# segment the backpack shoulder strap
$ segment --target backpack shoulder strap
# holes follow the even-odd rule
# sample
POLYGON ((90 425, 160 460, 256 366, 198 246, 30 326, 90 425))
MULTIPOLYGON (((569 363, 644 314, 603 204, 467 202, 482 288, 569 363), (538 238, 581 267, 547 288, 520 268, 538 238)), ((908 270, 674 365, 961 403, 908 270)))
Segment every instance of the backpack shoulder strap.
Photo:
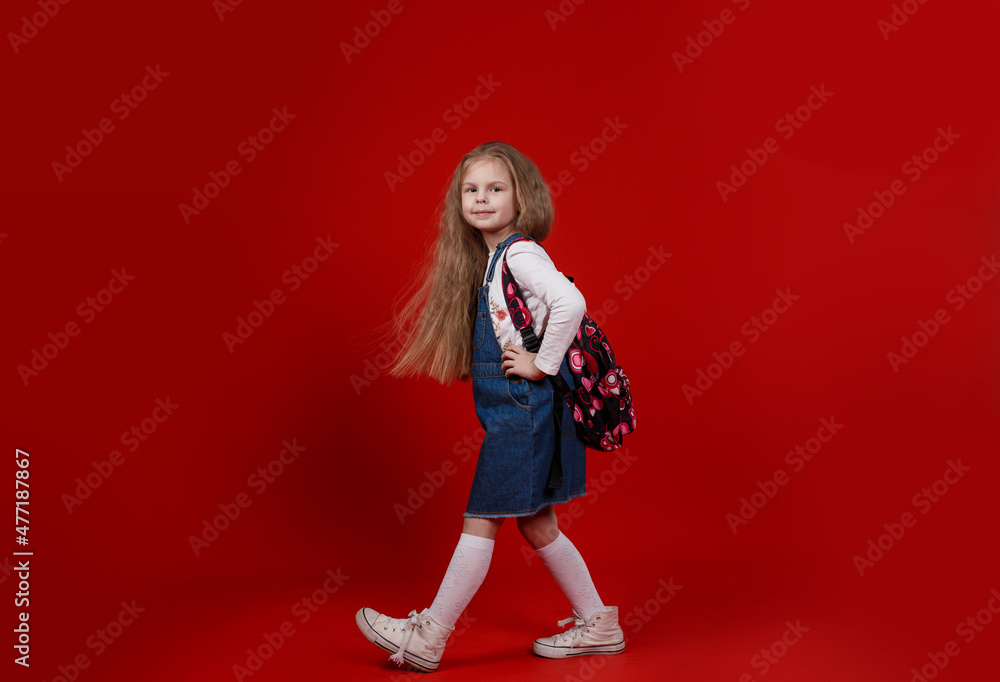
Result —
MULTIPOLYGON (((520 333, 526 349, 531 352, 537 352, 540 347, 540 343, 531 325, 532 321, 531 313, 524 302, 523 296, 509 268, 507 261, 507 254, 505 249, 501 272, 501 281, 504 298, 514 326, 520 333)), ((535 241, 527 237, 521 237, 512 241, 509 246, 520 241, 535 241)))

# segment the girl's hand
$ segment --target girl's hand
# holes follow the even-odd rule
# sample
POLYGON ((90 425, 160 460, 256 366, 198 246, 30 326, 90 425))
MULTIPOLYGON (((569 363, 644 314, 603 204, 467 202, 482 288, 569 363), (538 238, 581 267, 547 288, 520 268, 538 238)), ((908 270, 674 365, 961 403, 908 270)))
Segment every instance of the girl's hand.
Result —
POLYGON ((542 378, 547 375, 535 366, 534 361, 537 354, 530 352, 519 346, 513 346, 502 353, 502 367, 507 377, 518 376, 531 380, 537 380, 542 378))

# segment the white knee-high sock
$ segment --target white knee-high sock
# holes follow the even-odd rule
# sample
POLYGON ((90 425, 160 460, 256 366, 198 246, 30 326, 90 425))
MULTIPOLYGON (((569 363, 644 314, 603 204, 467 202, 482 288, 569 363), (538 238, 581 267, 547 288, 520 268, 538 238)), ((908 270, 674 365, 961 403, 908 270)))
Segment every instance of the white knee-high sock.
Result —
POLYGON ((553 576, 577 613, 587 621, 595 612, 605 608, 594 585, 588 569, 580 553, 565 535, 561 533, 556 540, 542 548, 536 549, 537 554, 553 576))
POLYGON ((437 621, 448 628, 453 627, 460 616, 479 588, 489 569, 495 540, 462 533, 450 563, 434 601, 430 607, 430 615, 437 621))

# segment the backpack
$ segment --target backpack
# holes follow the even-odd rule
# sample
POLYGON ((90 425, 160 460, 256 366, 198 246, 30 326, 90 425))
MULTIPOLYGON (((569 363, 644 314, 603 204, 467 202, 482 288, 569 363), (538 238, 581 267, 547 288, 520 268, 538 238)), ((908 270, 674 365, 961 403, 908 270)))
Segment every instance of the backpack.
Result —
MULTIPOLYGON (((562 399, 572 412, 578 438, 589 448, 602 451, 611 451, 621 446, 624 435, 635 430, 635 418, 629 381, 622 367, 618 365, 613 351, 605 333, 586 312, 577 333, 566 354, 566 361, 573 378, 574 386, 570 388, 561 374, 548 377, 555 389, 557 400, 562 399)), ((505 250, 501 274, 504 296, 514 327, 521 333, 525 348, 531 352, 538 352, 540 342, 531 326, 532 318, 517 284, 509 270, 505 250)), ((554 409, 558 444, 560 440, 562 411, 554 409)), ((523 236, 510 242, 535 241, 523 236)))

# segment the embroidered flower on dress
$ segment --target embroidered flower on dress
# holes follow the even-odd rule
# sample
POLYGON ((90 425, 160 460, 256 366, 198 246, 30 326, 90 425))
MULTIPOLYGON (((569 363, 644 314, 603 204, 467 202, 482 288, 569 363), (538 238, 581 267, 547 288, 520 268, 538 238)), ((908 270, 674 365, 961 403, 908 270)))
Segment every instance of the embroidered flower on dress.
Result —
POLYGON ((490 296, 491 319, 495 334, 499 332, 501 323, 507 318, 507 312, 504 306, 498 305, 497 302, 490 296))

